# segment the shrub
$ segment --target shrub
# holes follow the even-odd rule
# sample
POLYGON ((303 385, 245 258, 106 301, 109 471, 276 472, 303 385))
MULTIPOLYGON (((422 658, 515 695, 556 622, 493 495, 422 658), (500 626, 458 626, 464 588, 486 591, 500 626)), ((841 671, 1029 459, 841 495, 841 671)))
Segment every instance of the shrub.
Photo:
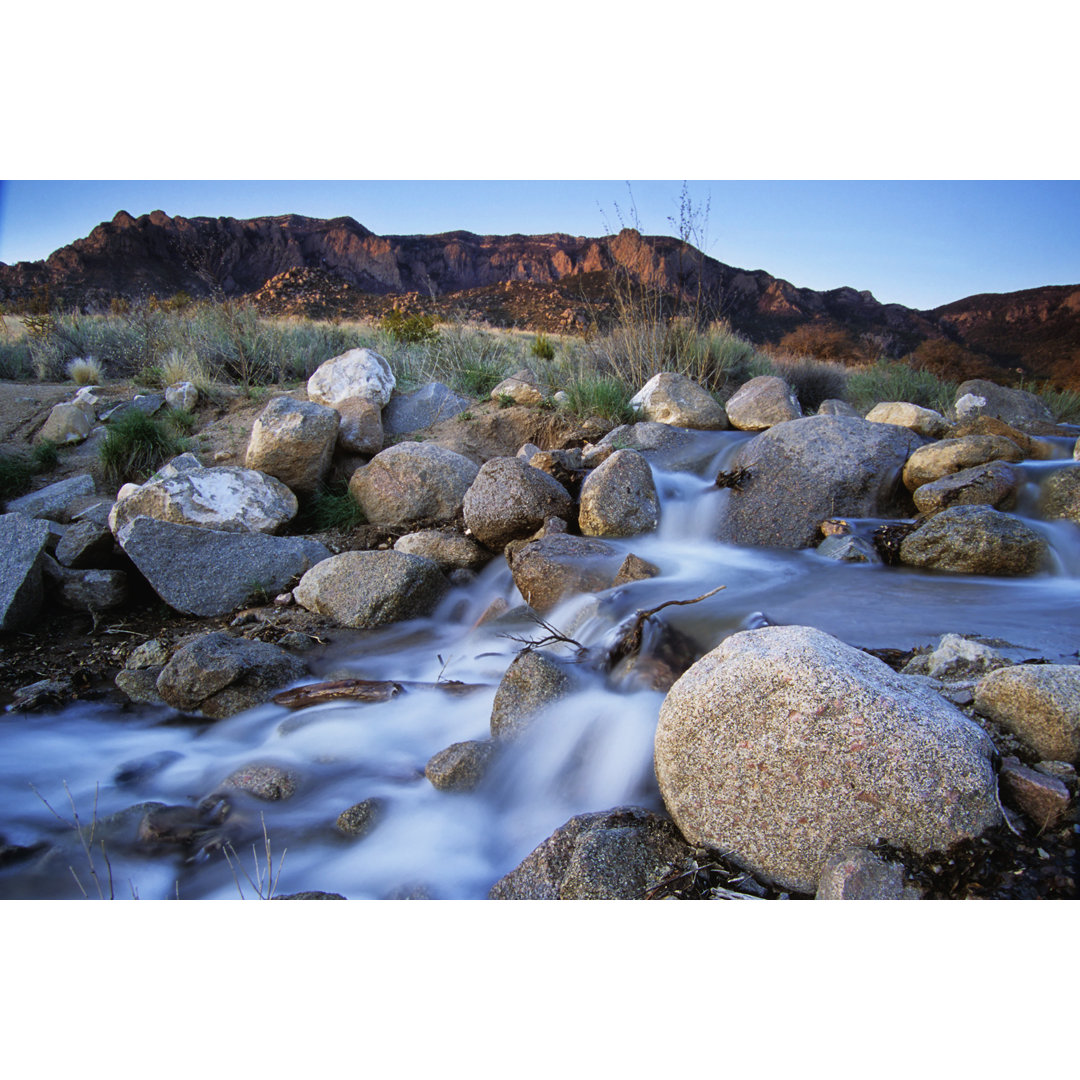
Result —
POLYGON ((165 421, 159 421, 135 408, 130 408, 109 423, 106 435, 100 449, 100 457, 106 476, 113 482, 142 482, 166 461, 187 449, 187 442, 176 435, 165 421))
POLYGON ((629 405, 633 392, 625 383, 615 377, 581 373, 566 386, 567 408, 579 416, 597 416, 619 424, 631 422, 635 416, 629 405))
POLYGON ((99 385, 105 380, 100 363, 93 357, 75 358, 67 363, 66 370, 68 377, 79 386, 86 386, 99 385))
POLYGON ((420 343, 433 340, 438 337, 434 317, 417 314, 406 315, 396 307, 380 320, 380 329, 396 342, 408 344, 420 343))
POLYGON ((821 360, 858 360, 862 355, 860 346, 847 331, 830 323, 807 323, 784 335, 779 344, 779 349, 801 356, 811 357, 821 360))
POLYGON ((363 511, 346 486, 330 487, 325 486, 317 492, 301 497, 299 510, 291 525, 291 531, 301 534, 324 531, 333 529, 350 530, 366 521, 363 511))
POLYGON ((779 360, 776 364, 776 373, 786 380, 795 391, 805 413, 816 412, 823 400, 843 398, 847 387, 848 370, 840 364, 809 359, 779 360))
POLYGON ((541 360, 550 361, 554 360, 555 354, 555 349, 549 338, 542 332, 537 335, 532 344, 530 349, 530 353, 541 360))
POLYGON ((1070 389, 1060 390, 1050 387, 1046 387, 1039 391, 1039 395, 1059 423, 1080 424, 1080 391, 1070 389))
POLYGON ((955 398, 956 384, 941 379, 929 372, 916 370, 901 361, 880 361, 871 367, 849 373, 845 398, 858 409, 865 412, 879 402, 890 401, 905 401, 944 412, 951 406, 955 398))

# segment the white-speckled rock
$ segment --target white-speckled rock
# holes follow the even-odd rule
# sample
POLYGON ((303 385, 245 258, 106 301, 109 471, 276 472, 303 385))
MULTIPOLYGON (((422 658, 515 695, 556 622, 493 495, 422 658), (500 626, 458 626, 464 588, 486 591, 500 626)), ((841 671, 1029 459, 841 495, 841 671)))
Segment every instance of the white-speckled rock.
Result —
POLYGON ((581 489, 579 515, 580 530, 583 536, 627 537, 654 530, 659 522, 659 501, 650 467, 642 455, 635 450, 625 449, 615 452, 587 477, 581 489))
POLYGON ((763 375, 750 379, 735 392, 726 404, 727 417, 732 426, 741 430, 760 431, 790 420, 799 419, 803 414, 797 396, 790 386, 780 377, 763 375))
POLYGON ((729 427, 727 415, 723 407, 703 388, 685 375, 662 371, 650 379, 630 401, 630 407, 640 413, 644 420, 699 430, 723 430, 729 427))
POLYGON ((372 402, 381 408, 389 402, 396 380, 386 360, 374 350, 363 348, 355 348, 329 360, 320 365, 308 380, 307 391, 310 400, 332 407, 350 398, 359 397, 372 402))
POLYGON ((886 423, 907 428, 921 435, 932 438, 941 438, 949 428, 949 422, 937 411, 908 402, 884 402, 876 405, 867 413, 865 419, 870 422, 886 423))
POLYGON ((1077 763, 1080 759, 1080 667, 1073 665, 1041 664, 1021 664, 991 672, 977 683, 975 698, 975 710, 1019 737, 1037 754, 1044 759, 1077 763))
POLYGON ((273 398, 255 421, 246 451, 245 464, 247 468, 260 471, 278 479, 294 491, 307 492, 316 491, 328 472, 338 434, 339 416, 335 410, 312 401, 297 401, 285 395, 273 398))

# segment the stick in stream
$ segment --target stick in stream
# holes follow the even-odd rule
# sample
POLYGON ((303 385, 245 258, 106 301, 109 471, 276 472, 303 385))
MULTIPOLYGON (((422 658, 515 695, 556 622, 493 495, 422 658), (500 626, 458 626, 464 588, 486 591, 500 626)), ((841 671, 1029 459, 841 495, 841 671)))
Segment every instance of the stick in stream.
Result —
POLYGON ((681 606, 693 604, 703 601, 715 595, 726 587, 722 585, 696 598, 685 600, 670 600, 650 609, 637 611, 634 621, 620 638, 612 650, 611 656, 613 661, 632 655, 640 649, 642 630, 645 623, 648 619, 669 606, 681 606))
POLYGON ((448 680, 433 682, 401 682, 385 680, 346 679, 305 685, 281 692, 272 698, 274 703, 290 709, 300 709, 330 701, 344 699, 372 703, 384 702, 410 690, 421 689, 437 689, 454 694, 464 694, 486 688, 483 684, 469 684, 448 680))

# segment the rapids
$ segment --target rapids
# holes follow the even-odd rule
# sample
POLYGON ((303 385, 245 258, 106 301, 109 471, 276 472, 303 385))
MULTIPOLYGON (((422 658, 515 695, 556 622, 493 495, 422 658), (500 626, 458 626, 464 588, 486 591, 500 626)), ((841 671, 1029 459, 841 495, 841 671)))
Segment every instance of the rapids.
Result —
MULTIPOLYGON (((615 692, 596 679, 555 707, 557 723, 538 724, 504 751, 473 793, 437 791, 422 775, 426 760, 452 743, 486 737, 495 687, 522 644, 508 636, 540 638, 545 631, 521 618, 473 627, 493 599, 522 603, 504 559, 496 558, 470 586, 452 589, 433 616, 371 632, 349 651, 326 649, 312 661, 314 679, 357 677, 431 682, 443 678, 485 685, 468 697, 414 689, 380 704, 334 702, 294 713, 268 704, 218 723, 178 724, 173 710, 149 707, 121 714, 101 703, 78 703, 54 713, 0 716, 0 834, 8 845, 41 846, 40 853, 0 870, 0 898, 76 898, 114 893, 117 898, 235 899, 270 892, 270 882, 253 888, 265 866, 264 824, 273 858, 277 895, 317 889, 357 899, 403 896, 416 891, 436 899, 483 898, 492 884, 572 815, 627 804, 662 808, 652 769, 653 734, 663 694, 655 691, 615 692), (264 760, 295 770, 302 780, 295 796, 273 804, 243 801, 232 818, 234 857, 212 848, 190 862, 168 849, 150 855, 123 842, 139 812, 122 812, 144 801, 195 806, 235 767, 264 760), (333 827, 339 812, 369 797, 382 800, 382 815, 367 837, 347 840, 333 827), (89 857, 73 825, 74 812, 84 826, 97 822, 89 857)), ((813 625, 859 647, 911 649, 952 631, 1000 640, 1008 657, 1074 662, 1080 637, 1080 526, 1036 519, 1037 486, 1056 468, 1077 468, 1063 439, 1058 460, 1023 463, 1030 479, 1016 512, 1045 534, 1054 555, 1050 570, 1025 579, 967 577, 831 561, 813 552, 742 548, 710 539, 730 493, 716 489, 711 480, 748 435, 728 431, 699 439, 695 461, 653 468, 662 507, 657 533, 613 543, 660 566, 662 576, 599 594, 568 599, 546 620, 585 646, 597 644, 633 611, 725 588, 700 604, 665 609, 665 618, 708 650, 732 632, 768 622, 813 625)))

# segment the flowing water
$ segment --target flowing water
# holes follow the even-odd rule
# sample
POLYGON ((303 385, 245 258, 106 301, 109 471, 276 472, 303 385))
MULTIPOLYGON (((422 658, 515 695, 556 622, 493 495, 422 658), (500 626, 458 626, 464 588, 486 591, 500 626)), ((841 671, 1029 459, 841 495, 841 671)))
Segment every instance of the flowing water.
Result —
MULTIPOLYGON (((486 738, 496 685, 526 638, 545 632, 522 618, 474 626, 493 599, 521 604, 504 559, 496 558, 470 586, 452 589, 433 616, 372 632, 347 651, 326 651, 317 658, 315 675, 434 682, 442 678, 483 685, 466 697, 419 688, 379 704, 335 702, 296 712, 268 704, 212 725, 178 724, 174 711, 157 707, 120 713, 105 704, 77 703, 55 714, 11 714, 0 719, 0 833, 8 845, 41 845, 41 853, 0 870, 0 898, 82 897, 113 893, 119 898, 234 898, 255 894, 269 838, 278 895, 313 889, 358 898, 385 898, 420 891, 434 898, 483 898, 492 884, 572 815, 628 804, 662 808, 652 769, 652 744, 662 692, 610 688, 597 677, 554 708, 556 722, 537 724, 503 751, 474 792, 439 792, 422 775, 428 758, 455 742, 486 738), (212 847, 190 861, 168 850, 150 855, 129 843, 143 801, 194 806, 235 768, 253 762, 270 762, 294 770, 301 782, 293 797, 276 803, 240 802, 229 821, 235 854, 229 859, 212 847), (383 801, 381 816, 369 834, 357 840, 340 836, 333 824, 342 810, 370 797, 383 801), (97 822, 89 856, 71 822, 75 813, 83 825, 97 822)), ((732 431, 698 440, 695 460, 672 472, 653 467, 663 511, 656 534, 614 543, 660 566, 661 576, 600 594, 568 599, 547 620, 585 646, 601 644, 634 611, 724 588, 703 603, 665 609, 664 616, 707 651, 732 632, 768 622, 813 625, 857 646, 910 649, 952 631, 1002 640, 1011 659, 1037 656, 1074 662, 1080 638, 1080 526, 1035 517, 1038 486, 1053 469, 1074 468, 1070 440, 1060 440, 1060 460, 1024 463, 1029 479, 1017 511, 1046 536, 1053 554, 1052 568, 1036 577, 1012 579, 929 574, 903 568, 836 563, 814 553, 743 548, 711 540, 729 494, 711 482, 746 436, 732 431)))

